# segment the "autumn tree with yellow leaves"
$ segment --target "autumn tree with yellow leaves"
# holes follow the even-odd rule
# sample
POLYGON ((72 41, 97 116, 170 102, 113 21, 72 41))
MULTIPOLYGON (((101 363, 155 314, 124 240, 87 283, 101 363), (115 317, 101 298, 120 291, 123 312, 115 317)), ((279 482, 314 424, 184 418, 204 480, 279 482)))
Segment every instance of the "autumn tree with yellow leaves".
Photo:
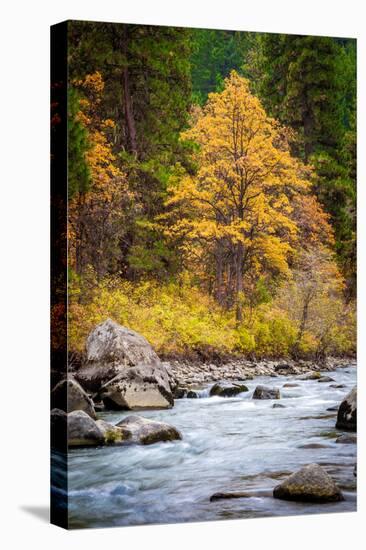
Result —
POLYGON ((299 229, 292 214, 294 197, 309 190, 310 169, 291 156, 283 130, 276 121, 267 116, 259 100, 250 93, 249 82, 233 71, 225 81, 225 89, 220 93, 210 94, 207 104, 198 115, 192 127, 183 134, 183 139, 193 141, 199 145, 196 154, 197 172, 193 175, 185 174, 171 185, 168 205, 175 208, 174 221, 167 231, 172 236, 184 236, 183 248, 188 262, 194 258, 200 263, 208 257, 214 260, 214 293, 220 303, 228 299, 235 303, 237 322, 242 320, 242 306, 245 281, 268 271, 280 276, 289 273, 289 261, 298 237, 299 229))

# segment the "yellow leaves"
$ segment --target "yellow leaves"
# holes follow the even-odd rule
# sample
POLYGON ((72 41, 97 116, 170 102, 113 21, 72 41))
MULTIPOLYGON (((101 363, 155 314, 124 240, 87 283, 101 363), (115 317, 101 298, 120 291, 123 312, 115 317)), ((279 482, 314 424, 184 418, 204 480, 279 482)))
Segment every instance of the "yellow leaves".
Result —
POLYGON ((79 111, 76 117, 88 132, 89 147, 85 155, 86 160, 90 170, 91 180, 89 188, 81 193, 76 193, 69 202, 69 262, 72 267, 76 265, 77 250, 81 240, 81 232, 85 230, 86 225, 93 227, 93 234, 96 241, 98 236, 99 244, 94 253, 103 256, 103 247, 110 245, 113 237, 113 227, 117 227, 124 218, 122 206, 127 204, 131 198, 131 193, 128 188, 126 175, 118 166, 116 157, 113 152, 110 134, 115 124, 111 119, 102 119, 96 106, 100 103, 104 88, 104 84, 101 73, 97 72, 73 83, 84 95, 79 101, 79 111), (104 235, 106 231, 106 226, 111 233, 107 239, 104 235))
POLYGON ((95 112, 94 106, 101 101, 102 94, 104 90, 104 82, 101 73, 97 72, 88 75, 82 80, 75 80, 74 85, 80 88, 86 96, 79 100, 80 111, 77 116, 78 120, 83 124, 88 131, 88 135, 90 147, 86 154, 86 159, 91 170, 92 180, 91 191, 87 194, 86 201, 93 199, 93 195, 98 192, 98 199, 111 200, 115 193, 122 190, 125 186, 121 185, 125 177, 121 170, 116 166, 116 158, 112 151, 112 147, 107 133, 109 129, 114 128, 115 124, 113 120, 109 119, 101 119, 95 112))
MULTIPOLYGON (((83 79, 74 79, 73 84, 78 87, 83 88, 87 92, 94 95, 99 96, 103 93, 104 89, 104 83, 103 78, 100 72, 96 71, 95 73, 89 74, 83 79)), ((100 100, 100 96, 96 99, 100 100)))
POLYGON ((225 89, 220 93, 210 94, 208 102, 203 110, 196 111, 192 127, 182 134, 182 138, 196 141, 200 147, 195 154, 198 168, 196 176, 185 175, 171 187, 167 205, 179 207, 180 211, 179 221, 175 221, 173 232, 178 233, 181 229, 190 241, 227 239, 234 244, 242 242, 247 250, 253 248, 258 256, 283 273, 287 270, 287 258, 292 249, 290 244, 296 239, 297 227, 291 216, 293 209, 291 202, 292 197, 309 188, 309 170, 297 160, 292 158, 286 145, 285 132, 275 121, 267 116, 259 100, 250 93, 248 81, 239 76, 235 71, 225 81, 225 89))
POLYGON ((115 123, 112 119, 107 119, 103 120, 103 123, 102 123, 105 128, 115 128, 116 124, 115 123))

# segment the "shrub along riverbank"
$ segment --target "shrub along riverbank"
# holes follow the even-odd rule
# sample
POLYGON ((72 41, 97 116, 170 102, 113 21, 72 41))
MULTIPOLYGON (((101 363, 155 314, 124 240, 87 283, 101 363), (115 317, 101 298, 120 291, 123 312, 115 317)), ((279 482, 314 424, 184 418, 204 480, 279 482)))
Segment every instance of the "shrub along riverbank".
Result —
POLYGON ((277 294, 277 299, 254 307, 244 305, 244 320, 239 324, 235 319, 235 311, 222 309, 214 299, 192 284, 188 276, 175 283, 160 285, 151 281, 135 284, 115 279, 105 279, 101 282, 81 286, 80 281, 73 280, 70 285, 69 326, 69 349, 73 352, 83 352, 86 336, 93 327, 108 317, 144 335, 159 355, 164 358, 187 358, 209 360, 218 360, 235 356, 279 358, 294 355, 305 358, 322 357, 328 354, 339 356, 354 356, 356 347, 354 336, 355 317, 353 307, 345 308, 344 303, 333 297, 331 301, 319 298, 308 305, 306 323, 301 299, 283 301, 283 295, 289 293, 289 282, 277 294))

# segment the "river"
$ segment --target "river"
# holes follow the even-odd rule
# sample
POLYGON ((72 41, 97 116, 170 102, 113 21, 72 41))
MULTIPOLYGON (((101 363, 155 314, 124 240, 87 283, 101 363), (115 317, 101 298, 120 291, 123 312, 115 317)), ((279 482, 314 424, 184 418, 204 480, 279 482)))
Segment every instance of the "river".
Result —
MULTIPOLYGON (((336 381, 332 383, 296 380, 293 376, 259 377, 245 383, 250 391, 233 398, 207 397, 207 388, 199 399, 181 399, 176 401, 173 409, 137 412, 142 416, 170 423, 181 431, 183 440, 144 446, 139 445, 77 449, 69 451, 69 527, 76 528, 199 521, 330 512, 356 511, 356 479, 353 474, 356 457, 356 444, 336 444, 335 440, 342 432, 335 430, 336 413, 326 409, 338 404, 356 383, 356 367, 351 366, 326 373, 336 381), (282 501, 272 498, 272 488, 290 473, 311 462, 316 462, 324 466, 343 491, 346 500, 337 503, 315 504, 282 501), (252 400, 253 390, 258 383, 280 388, 284 408, 272 408, 273 400, 252 400), (253 493, 253 497, 209 502, 213 492, 246 491, 253 493), (298 383, 298 387, 282 388, 286 382, 298 383), (343 388, 330 388, 333 383, 344 384, 343 388), (310 444, 321 444, 316 448, 302 448, 310 444)), ((104 412, 97 415, 114 424, 132 412, 104 412)))

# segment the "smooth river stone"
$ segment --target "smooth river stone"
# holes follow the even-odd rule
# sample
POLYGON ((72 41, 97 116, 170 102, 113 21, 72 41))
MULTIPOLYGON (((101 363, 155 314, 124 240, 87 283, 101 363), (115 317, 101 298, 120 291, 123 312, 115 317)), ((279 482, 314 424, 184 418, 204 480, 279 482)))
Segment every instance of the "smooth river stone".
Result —
POLYGON ((309 464, 291 475, 280 484, 275 487, 273 491, 274 498, 293 501, 312 502, 319 502, 317 503, 340 501, 344 499, 341 491, 334 481, 324 469, 317 464, 309 464))

